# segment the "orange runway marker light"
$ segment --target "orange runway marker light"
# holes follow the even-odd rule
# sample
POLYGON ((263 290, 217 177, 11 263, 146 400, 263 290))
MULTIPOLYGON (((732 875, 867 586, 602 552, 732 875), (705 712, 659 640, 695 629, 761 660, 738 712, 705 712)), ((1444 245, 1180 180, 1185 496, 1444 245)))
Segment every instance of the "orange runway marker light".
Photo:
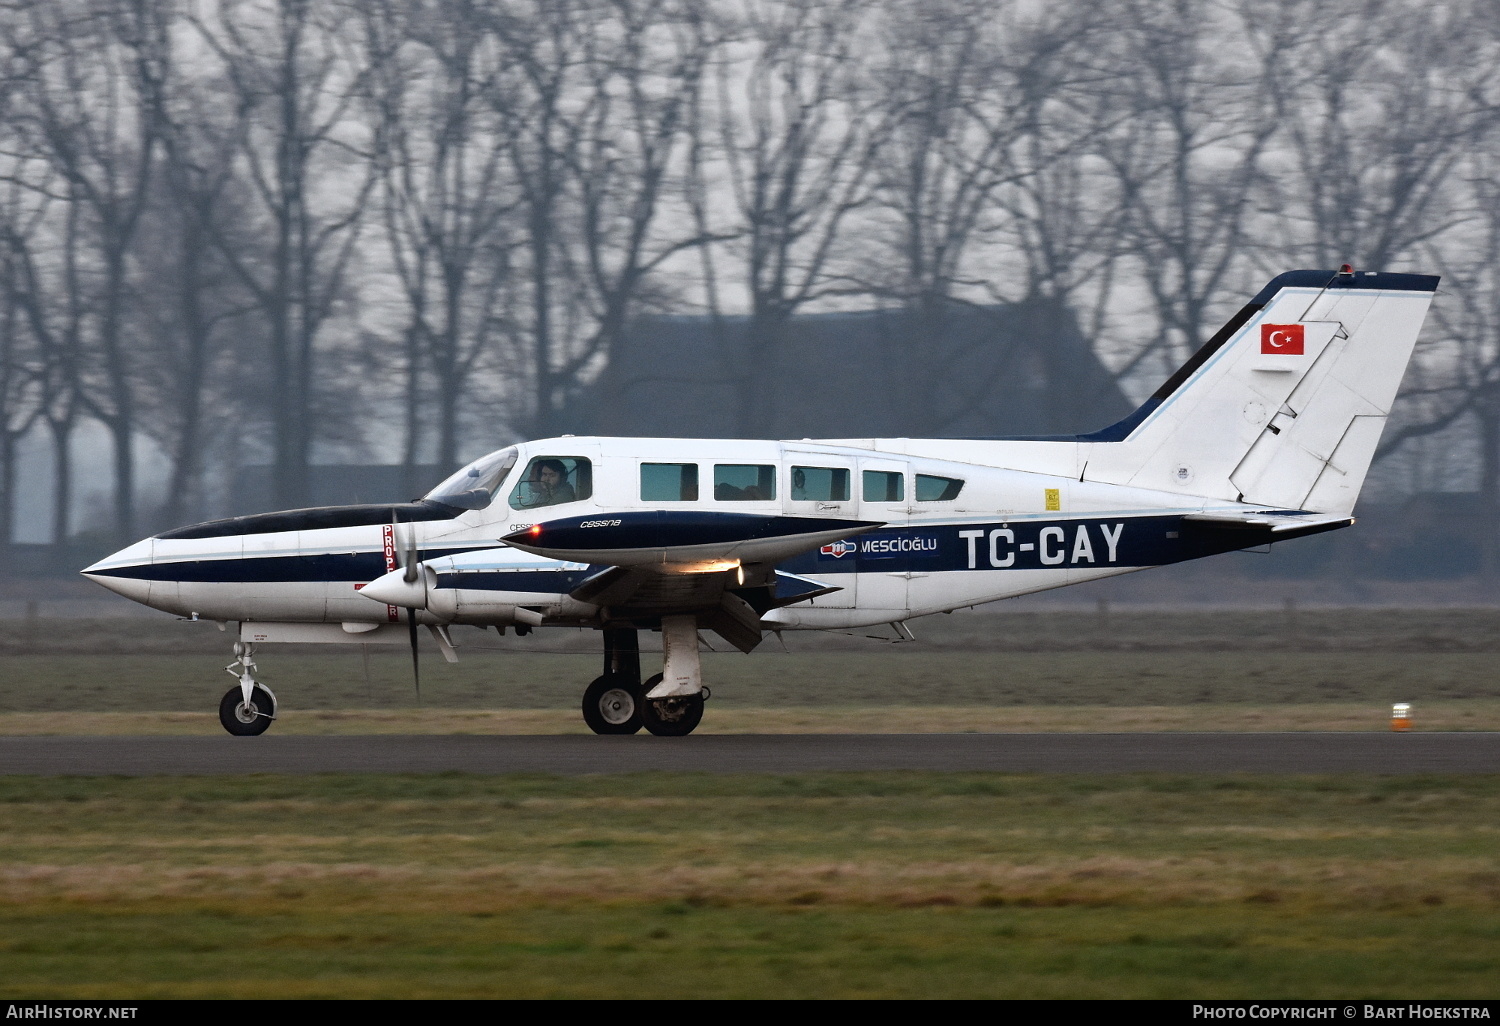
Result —
POLYGON ((1411 730, 1411 717, 1410 713, 1411 707, 1409 703, 1395 703, 1392 708, 1391 729, 1399 732, 1411 730))

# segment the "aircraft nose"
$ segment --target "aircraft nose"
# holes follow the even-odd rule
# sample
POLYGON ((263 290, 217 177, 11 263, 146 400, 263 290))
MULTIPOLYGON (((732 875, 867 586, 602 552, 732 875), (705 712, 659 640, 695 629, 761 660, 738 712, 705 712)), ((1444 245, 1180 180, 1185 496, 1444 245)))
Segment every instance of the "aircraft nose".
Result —
POLYGON ((407 608, 427 608, 427 589, 429 568, 419 565, 415 581, 408 582, 405 578, 405 570, 399 568, 391 571, 361 589, 360 594, 376 602, 407 608))
POLYGON ((148 538, 137 542, 109 555, 80 571, 82 575, 111 591, 137 602, 146 603, 150 588, 149 570, 152 563, 152 540, 148 538))

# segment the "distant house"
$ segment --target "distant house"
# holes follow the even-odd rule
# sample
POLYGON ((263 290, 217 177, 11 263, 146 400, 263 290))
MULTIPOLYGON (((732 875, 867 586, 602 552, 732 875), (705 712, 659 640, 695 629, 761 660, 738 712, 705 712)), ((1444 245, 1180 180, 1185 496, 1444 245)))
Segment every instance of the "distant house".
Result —
POLYGON ((1065 310, 1045 302, 990 307, 952 306, 936 322, 905 310, 821 314, 794 318, 774 345, 755 344, 747 317, 653 316, 639 318, 613 351, 611 362, 570 413, 577 431, 610 435, 751 437, 963 437, 1087 432, 1117 421, 1133 408, 1065 310))
MULTIPOLYGON (((1042 302, 983 308, 952 306, 936 325, 903 310, 826 314, 794 318, 775 347, 754 346, 747 317, 653 316, 638 319, 619 343, 609 365, 563 418, 573 433, 670 437, 963 437, 1087 432, 1120 420, 1133 408, 1065 311, 1042 302)), ((310 476, 309 505, 406 501, 427 490, 442 476, 434 466, 415 469, 416 489, 404 488, 402 467, 379 465, 318 465, 310 476)), ((274 506, 270 466, 246 466, 235 476, 226 514, 268 511, 274 506)))

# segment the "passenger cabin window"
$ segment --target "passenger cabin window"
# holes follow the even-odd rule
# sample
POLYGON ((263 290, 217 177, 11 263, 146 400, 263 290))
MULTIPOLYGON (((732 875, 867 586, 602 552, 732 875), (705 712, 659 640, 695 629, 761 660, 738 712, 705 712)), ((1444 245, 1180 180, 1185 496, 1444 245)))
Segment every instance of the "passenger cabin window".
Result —
POLYGON ((646 501, 697 501, 699 492, 698 483, 698 468, 697 464, 659 463, 642 463, 641 468, 641 500, 646 501))
POLYGON ((587 458, 578 457, 545 456, 533 458, 508 498, 510 506, 517 510, 547 507, 592 497, 591 463, 587 458))
POLYGON ((847 501, 850 496, 850 470, 843 468, 809 467, 793 466, 791 500, 828 501, 847 501))
POLYGON ((917 474, 916 479, 916 501, 949 501, 957 498, 964 484, 962 480, 936 476, 917 474))
POLYGON ((776 468, 771 465, 721 465, 714 467, 714 496, 716 500, 731 501, 751 501, 772 500, 776 499, 776 468))
POLYGON ((862 486, 863 500, 867 502, 892 502, 904 500, 904 476, 901 472, 867 471, 862 473, 862 486))
POLYGON ((446 479, 426 495, 424 499, 467 510, 478 510, 488 507, 507 474, 517 462, 518 454, 514 448, 507 448, 480 458, 446 479))

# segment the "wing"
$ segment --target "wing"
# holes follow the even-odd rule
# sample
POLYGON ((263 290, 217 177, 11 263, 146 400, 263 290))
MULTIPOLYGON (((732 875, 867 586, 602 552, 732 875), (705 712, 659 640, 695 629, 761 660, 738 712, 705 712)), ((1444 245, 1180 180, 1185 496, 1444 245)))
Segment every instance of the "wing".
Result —
POLYGON ((762 641, 761 616, 771 609, 807 601, 842 589, 814 580, 760 566, 705 573, 669 572, 656 567, 618 566, 605 569, 587 579, 570 593, 570 598, 601 607, 606 621, 631 621, 681 613, 694 613, 702 625, 745 653, 750 651, 762 641))
POLYGON ((625 622, 684 613, 696 615, 700 624, 747 653, 762 640, 761 616, 773 608, 811 600, 840 589, 815 580, 773 570, 775 562, 884 525, 878 522, 698 511, 649 511, 575 517, 539 524, 507 535, 503 540, 521 550, 552 558, 607 566, 571 591, 570 598, 602 608, 605 621, 625 622))
POLYGON ((755 563, 775 563, 811 549, 884 526, 883 522, 691 510, 677 511, 656 510, 572 517, 536 524, 504 536, 501 540, 521 550, 555 559, 615 566, 656 566, 677 572, 704 572, 755 563))

